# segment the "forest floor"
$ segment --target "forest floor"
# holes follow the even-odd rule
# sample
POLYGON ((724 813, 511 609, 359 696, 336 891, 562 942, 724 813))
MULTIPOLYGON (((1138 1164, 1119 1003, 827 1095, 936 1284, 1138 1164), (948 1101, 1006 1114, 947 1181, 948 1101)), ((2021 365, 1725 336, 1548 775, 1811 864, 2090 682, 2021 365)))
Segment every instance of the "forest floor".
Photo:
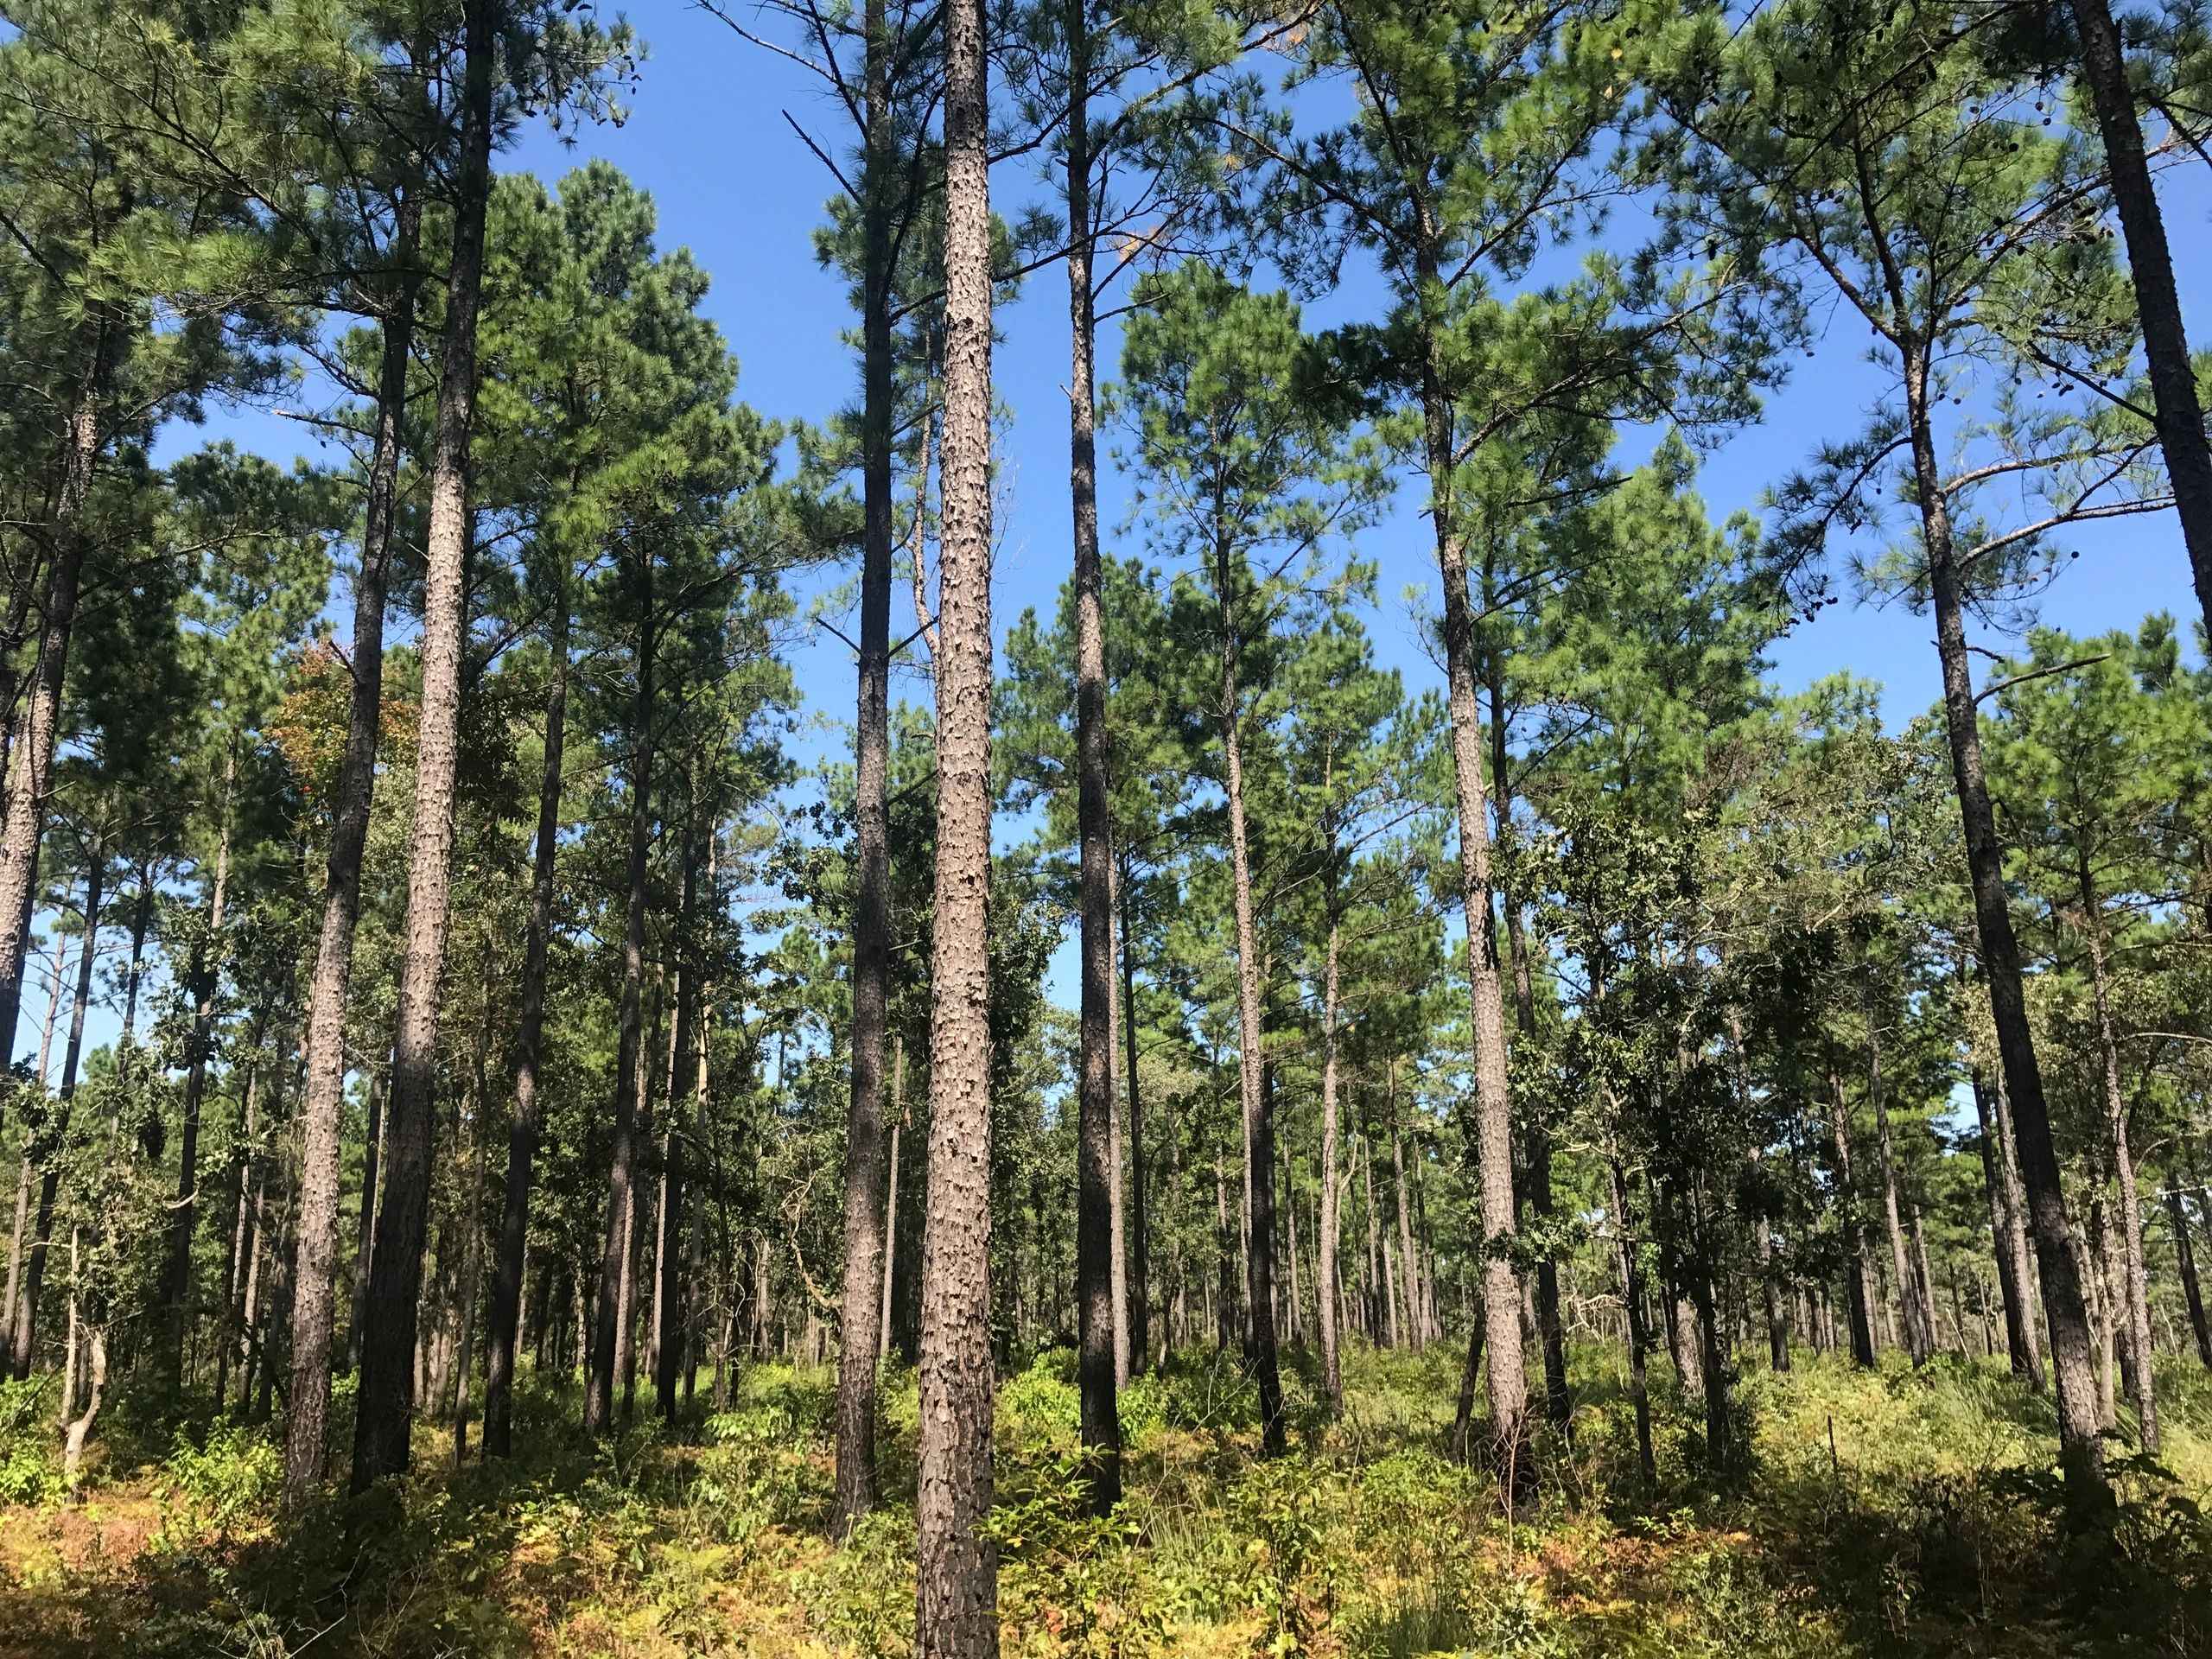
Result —
MULTIPOLYGON (((1073 1498, 1077 1403, 1066 1354, 1047 1355, 1001 1385, 998 1425, 1000 1605, 1007 1655, 2186 1655, 2212 1653, 2212 1528, 2196 1499, 2212 1491, 2212 1376, 2178 1366, 2162 1378, 2167 1454, 2158 1466, 2113 1450, 2119 1505, 2089 1525, 2069 1519, 2054 1471, 2049 1406, 1990 1362, 1939 1361, 1916 1374, 1894 1358, 1872 1375, 1802 1356, 1792 1375, 1753 1374, 1739 1390, 1754 1451, 1748 1473, 1726 1488, 1701 1480, 1695 1427, 1671 1382, 1657 1383, 1659 1487, 1643 1490, 1618 1362, 1578 1355, 1573 1443, 1543 1445, 1541 1490, 1510 1527, 1490 1479, 1444 1455, 1458 1382, 1456 1352, 1351 1356, 1343 1418, 1324 1421, 1309 1372, 1294 1364, 1292 1456, 1261 1462, 1250 1390, 1211 1351, 1135 1382, 1124 1396, 1129 1499, 1111 1523, 1082 1519, 1073 1498)), ((296 1656, 902 1656, 912 1646, 914 1402, 911 1373, 892 1378, 881 1451, 889 1499, 842 1548, 825 1543, 832 1372, 774 1363, 747 1370, 730 1410, 669 1433, 640 1427, 590 1454, 577 1447, 574 1396, 549 1387, 525 1395, 510 1464, 453 1469, 451 1433, 423 1428, 408 1484, 278 1525, 271 1516, 279 1457, 267 1430, 166 1425, 137 1415, 126 1391, 83 1493, 61 1501, 27 1384, 0 1396, 0 1656, 283 1658, 296 1656)))

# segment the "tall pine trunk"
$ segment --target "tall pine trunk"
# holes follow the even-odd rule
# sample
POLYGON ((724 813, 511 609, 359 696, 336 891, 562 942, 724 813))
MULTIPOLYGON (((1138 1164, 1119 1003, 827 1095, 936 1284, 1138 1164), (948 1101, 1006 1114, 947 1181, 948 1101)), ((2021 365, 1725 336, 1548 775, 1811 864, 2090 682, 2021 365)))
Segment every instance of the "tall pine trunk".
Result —
POLYGON ((73 397, 64 431, 60 476, 51 522, 53 548, 27 708, 7 766, 4 830, 0 831, 0 1060, 12 1063, 35 890, 36 868, 62 711, 67 654, 75 620, 88 539, 79 524, 105 435, 103 416, 111 374, 114 327, 102 315, 95 322, 86 371, 73 397))
MULTIPOLYGON (((414 1350, 434 1151, 433 1114, 441 991, 449 926, 462 659, 467 631, 467 479, 476 386, 476 340, 490 169, 493 62, 504 9, 499 0, 467 0, 461 126, 440 383, 433 429, 422 654, 422 694, 406 908, 388 1117, 385 1186, 379 1210, 359 1388, 353 1482, 357 1490, 409 1467, 414 1350)), ((302 1287, 305 1296, 327 1298, 327 1282, 302 1287)))
POLYGON ((565 717, 569 667, 569 607, 564 569, 558 572, 548 642, 550 662, 544 709, 541 780, 522 979, 513 1094, 500 1225, 489 1306, 482 1448, 486 1457, 507 1457, 512 1448, 512 1398, 520 1316, 534 1158, 540 1131, 539 1087, 565 753, 565 717))
MULTIPOLYGON (((1497 950, 1489 825, 1468 575, 1453 488, 1456 467, 1454 410, 1444 369, 1440 324, 1424 317, 1421 400, 1433 522, 1444 601, 1443 628, 1471 1014, 1472 1128, 1478 1185, 1478 1215, 1483 1242, 1483 1293, 1494 1465, 1510 1497, 1524 1490, 1531 1475, 1528 1443, 1526 1371, 1518 1277, 1504 1249, 1517 1230, 1502 983, 1497 950)), ((1433 235, 1422 238, 1418 275, 1424 296, 1437 285, 1440 258, 1433 235)), ((1433 211, 1424 199, 1419 205, 1425 221, 1433 211)))
POLYGON ((2145 361, 2154 401, 2154 425, 2164 458, 2201 608, 2212 626, 2212 454, 2178 298, 2174 270, 2117 28, 2107 0, 2069 0, 2123 235, 2145 346, 2145 361))
POLYGON ((1832 1069, 1828 1076, 1828 1124, 1836 1178, 1835 1201, 1843 1238, 1851 1351, 1854 1364, 1871 1368, 1875 1363, 1872 1284, 1851 1163, 1848 1122, 1840 1076, 1832 1069))
MULTIPOLYGON (((2038 1060, 2026 1011, 2018 951, 1986 772, 1965 630, 1963 590, 1929 414, 1929 367, 1923 345, 1908 334, 1903 340, 1908 423, 1942 671, 1945 721, 1963 831, 1980 952, 2005 1082, 2012 1125, 2035 1243, 2056 1387, 2062 1459, 2076 1495, 2093 1500, 2105 1493, 2087 1316, 2038 1060)), ((1911 315, 1899 278, 1891 276, 1893 316, 1911 315)))
POLYGON ((649 1090, 642 1005, 646 897, 652 829, 651 779, 654 756, 654 633, 649 581, 637 659, 637 684, 632 709, 626 915, 619 1001, 615 1098, 601 1252, 582 1424, 586 1436, 596 1439, 613 1427, 614 1385, 629 1348, 636 1205, 637 1149, 640 1118, 649 1090))
POLYGON ((2005 1319, 2009 1362, 2015 1376, 2031 1379, 2039 1390, 2042 1383, 2040 1357, 2036 1348, 2031 1313, 2026 1306, 2019 1257, 2015 1252, 2016 1219, 2012 1213, 1999 1130, 1993 1117, 1987 1082, 1978 1065, 1971 1073, 1971 1085, 1977 1113, 1986 1203, 1990 1213, 1993 1251, 2005 1319))
MULTIPOLYGON (((889 99, 890 54, 885 0, 866 0, 864 187, 861 193, 862 247, 862 458, 863 529, 856 711, 851 1048, 843 1224, 843 1284, 874 1287, 889 1245, 883 1230, 887 1180, 883 1094, 889 986, 888 734, 889 613, 893 575, 893 253, 890 175, 897 166, 889 99)), ((875 1433, 880 1310, 872 1297, 847 1295, 841 1311, 832 1534, 843 1537, 876 1500, 875 1433)))
POLYGON ((990 1332, 991 1044, 987 912, 991 861, 991 270, 988 167, 988 67, 982 0, 950 0, 944 12, 945 303, 937 753, 938 786, 932 952, 928 1190, 923 1250, 917 1505, 917 1649, 929 1659, 975 1659, 997 1652, 996 1555, 986 1526, 995 1491, 992 1435, 995 1381, 990 1332))
POLYGON ((1219 715, 1225 757, 1224 775, 1236 940, 1240 1098, 1243 1128, 1248 1233, 1245 1281, 1249 1358, 1259 1395, 1264 1455, 1278 1456, 1287 1449, 1278 1365, 1274 1285, 1274 1192, 1272 1119, 1263 1081, 1263 1037, 1260 1011, 1262 970, 1254 906, 1243 786, 1240 673, 1241 642, 1235 582, 1240 573, 1226 534, 1217 533, 1214 572, 1221 642, 1219 715))
MULTIPOLYGON (((334 796, 321 928, 308 998, 297 1264, 291 1329, 292 1376, 288 1404, 283 1494, 288 1507, 302 1502, 325 1472, 337 1265, 346 1027, 363 864, 375 782, 375 753, 382 710, 385 612, 397 511, 400 453, 418 285, 420 191, 410 188, 397 204, 393 262, 396 279, 383 321, 378 392, 359 568, 356 572, 347 730, 334 796)), ((365 1287, 349 1343, 354 1364, 360 1363, 369 1309, 365 1287)))
POLYGON ((1338 1106, 1340 925, 1332 906, 1325 943, 1322 1008, 1323 1057, 1320 1096, 1320 1187, 1317 1246, 1317 1304, 1326 1401, 1332 1413, 1342 1412, 1343 1395, 1338 1319, 1339 1281, 1338 1248, 1340 1231, 1338 1174, 1340 1128, 1338 1106))
POLYGON ((166 1316, 160 1358, 167 1376, 181 1379, 188 1326, 191 1319, 191 1255, 198 1210, 198 1141, 215 1012, 215 998, 229 873, 236 757, 234 747, 226 755, 217 853, 207 918, 207 938, 194 945, 186 982, 193 997, 194 1016, 184 1091, 180 1114, 177 1195, 168 1218, 169 1237, 163 1296, 166 1316))
POLYGON ((1932 1355, 1932 1333, 1923 1325, 1921 1300, 1904 1230, 1887 1106, 1886 1080, 1882 1069, 1882 1052, 1871 999, 1866 1008, 1868 1020, 1867 1087, 1875 1117, 1878 1161, 1891 1269, 1898 1297, 1907 1350, 1915 1365, 1924 1363, 1932 1355))
POLYGON ((1121 1440, 1116 1390, 1127 1368, 1126 1305, 1116 1306, 1116 1192, 1113 1012, 1115 998, 1104 618, 1096 486, 1093 251, 1088 89, 1090 27, 1087 0, 1066 0, 1070 90, 1065 160, 1070 239, 1067 252, 1071 319, 1070 435, 1076 638, 1075 685, 1081 918, 1077 1234, 1081 1437, 1090 1477, 1090 1502, 1096 1514, 1109 1514, 1121 1495, 1121 1440))

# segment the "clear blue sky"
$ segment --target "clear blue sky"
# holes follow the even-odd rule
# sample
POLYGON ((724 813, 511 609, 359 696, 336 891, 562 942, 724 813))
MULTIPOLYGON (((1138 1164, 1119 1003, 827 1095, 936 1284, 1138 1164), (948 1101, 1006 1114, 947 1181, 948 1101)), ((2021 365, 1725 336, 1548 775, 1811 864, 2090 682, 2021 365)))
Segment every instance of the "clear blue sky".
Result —
MULTIPOLYGON (((689 4, 658 3, 632 15, 650 50, 626 124, 581 129, 566 145, 535 125, 497 163, 553 179, 590 156, 613 161, 656 198, 663 246, 688 245, 714 281, 706 305, 740 357, 741 396, 768 416, 823 421, 855 395, 855 365, 840 335, 851 323, 842 282, 817 267, 810 238, 836 185, 785 119, 785 112, 838 150, 841 118, 813 78, 689 4)), ((997 393, 1014 417, 1001 464, 1006 514, 994 600, 1000 635, 1025 607, 1049 608, 1070 565, 1065 448, 1066 286, 1061 272, 1048 268, 1000 318, 1005 338, 995 363, 997 393)), ((1804 460, 1819 441, 1856 430, 1873 384, 1844 329, 1771 401, 1767 421, 1734 438, 1709 461, 1700 484, 1713 518, 1758 505, 1763 489, 1804 460)), ((2177 527, 2164 516, 2087 527, 2081 557, 2043 602, 2044 619, 2079 633, 2134 625, 2152 608, 2196 615, 2177 527)), ((1846 599, 1777 647, 1775 676, 1789 689, 1842 669, 1885 683, 1889 718, 1900 721, 1931 704, 1937 685, 1930 624, 1897 607, 1884 608, 1846 599)), ((1415 484, 1392 518, 1362 539, 1363 554, 1381 562, 1383 613, 1374 620, 1378 652, 1416 688, 1439 682, 1396 599, 1407 585, 1434 582, 1415 484)), ((2212 301, 2202 275, 2212 256, 2212 194, 2204 169, 2192 163, 2166 175, 2163 188, 2187 307, 2200 334, 2212 301)), ((808 712, 820 722, 804 741, 809 755, 843 748, 855 688, 849 652, 819 632, 793 656, 808 712)), ((168 434, 163 454, 224 435, 279 457, 313 450, 304 428, 257 410, 220 414, 206 431, 168 434)), ((1355 275, 1343 291, 1307 311, 1315 324, 1381 311, 1377 283, 1355 275)), ((1043 190, 1033 168, 1018 162, 994 175, 994 206, 1007 212, 1043 190)), ((1102 480, 1102 512, 1111 544, 1126 494, 1109 466, 1102 480)), ((1109 326, 1098 359, 1109 375, 1119 348, 1109 326)), ((1065 961, 1054 963, 1053 992, 1064 997, 1071 981, 1065 961)), ((908 681, 893 696, 922 696, 919 682, 908 681)))

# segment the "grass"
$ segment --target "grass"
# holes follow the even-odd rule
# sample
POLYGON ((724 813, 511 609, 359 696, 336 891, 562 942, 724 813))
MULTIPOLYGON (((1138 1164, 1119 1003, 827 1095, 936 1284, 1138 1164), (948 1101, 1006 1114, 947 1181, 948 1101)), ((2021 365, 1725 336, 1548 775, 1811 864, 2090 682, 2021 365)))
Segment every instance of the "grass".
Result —
MULTIPOLYGON (((2212 1376, 2177 1367, 2163 1379, 2169 1447, 2162 1466, 2113 1452, 2119 1504, 2089 1525, 2069 1518, 2055 1471, 2049 1404, 1988 1363, 1853 1370, 1803 1357, 1790 1376, 1753 1375, 1740 1389, 1754 1451, 1747 1473, 1724 1489, 1701 1481, 1697 1414, 1663 1381, 1656 1402, 1659 1484, 1647 1491, 1636 1473, 1632 1419, 1610 1356, 1578 1355, 1574 1436, 1539 1446, 1544 1477, 1535 1499, 1509 1522, 1490 1479, 1443 1455, 1457 1385, 1454 1353, 1352 1355, 1343 1418, 1327 1421, 1309 1370, 1294 1363, 1286 1379, 1294 1428, 1289 1458, 1258 1460, 1255 1401, 1233 1363, 1206 1351, 1135 1382, 1124 1397, 1128 1501, 1109 1522, 1081 1515, 1071 1358, 1048 1353, 1002 1383, 997 1426, 1002 1650, 1009 1655, 1686 1656, 2195 1654, 2212 1651, 2212 1532, 2195 1501, 2212 1483, 2212 1376)), ((409 1483, 276 1525, 276 1452, 268 1432, 168 1423, 124 1398, 94 1479, 70 1503, 44 1475, 47 1412, 18 1394, 0 1399, 0 1655, 181 1656, 903 1656, 912 1648, 914 1410, 912 1375, 890 1377, 881 1441, 887 1501, 842 1548, 825 1542, 832 1373, 772 1363, 748 1370, 729 1412, 671 1431, 641 1426, 590 1452, 575 1441, 574 1395, 543 1381, 522 1398, 515 1460, 453 1470, 448 1438, 423 1429, 409 1483)))

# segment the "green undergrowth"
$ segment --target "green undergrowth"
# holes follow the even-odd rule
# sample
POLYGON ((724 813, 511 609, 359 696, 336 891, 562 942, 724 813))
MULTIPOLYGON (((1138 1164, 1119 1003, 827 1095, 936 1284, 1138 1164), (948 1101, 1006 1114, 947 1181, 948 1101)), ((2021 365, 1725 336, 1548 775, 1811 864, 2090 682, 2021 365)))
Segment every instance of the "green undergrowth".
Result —
MULTIPOLYGON (((1047 1352, 1002 1381, 996 1430, 1001 1647, 1008 1655, 1687 1656, 2191 1654, 2212 1650, 2212 1529, 2196 1507, 2212 1467, 2212 1378, 2178 1368, 2162 1380, 2167 1446, 2155 1463, 2113 1445, 2114 1505, 2091 1516, 2069 1508, 2055 1466, 2050 1404, 1989 1363, 1853 1370, 1802 1356, 1792 1374, 1745 1378, 1738 1412, 1752 1449, 1720 1479, 1708 1471, 1700 1414, 1669 1377, 1654 1379, 1656 1483, 1642 1479, 1625 1380, 1612 1355, 1578 1355, 1572 1436, 1540 1432, 1536 1489, 1509 1519, 1492 1478, 1448 1457, 1457 1354, 1351 1354, 1344 1413, 1332 1421, 1306 1357, 1289 1357, 1290 1455, 1258 1459, 1256 1399, 1231 1357, 1198 1351, 1124 1393, 1127 1500, 1109 1518, 1085 1514, 1071 1356, 1047 1352)), ((513 1459, 454 1467, 450 1430, 422 1429, 408 1482, 276 1522, 277 1430, 178 1421, 109 1447, 81 1494, 65 1500, 50 1452, 52 1402, 32 1383, 0 1391, 0 1654, 178 1656, 905 1655, 912 1643, 915 1398, 911 1371, 887 1376, 880 1440, 884 1501, 840 1547, 827 1543, 834 1374, 766 1363, 742 1375, 728 1408, 582 1446, 572 1388, 540 1379, 521 1394, 513 1459)))

